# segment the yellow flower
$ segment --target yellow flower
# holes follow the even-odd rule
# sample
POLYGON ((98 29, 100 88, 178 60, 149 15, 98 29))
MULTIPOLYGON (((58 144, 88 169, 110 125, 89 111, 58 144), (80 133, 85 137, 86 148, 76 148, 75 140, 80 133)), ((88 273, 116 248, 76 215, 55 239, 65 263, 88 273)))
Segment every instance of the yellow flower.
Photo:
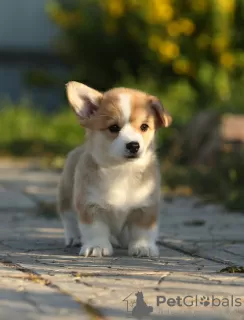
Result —
POLYGON ((173 10, 171 6, 167 4, 162 4, 160 7, 159 5, 156 12, 155 10, 155 16, 156 20, 160 22, 161 21, 168 21, 172 19, 173 15, 173 10))
POLYGON ((176 72, 174 73, 181 74, 189 74, 191 71, 191 65, 189 61, 185 59, 179 59, 173 62, 173 70, 176 72))
POLYGON ((228 69, 231 69, 234 65, 234 58, 232 54, 228 52, 224 53, 220 56, 220 63, 225 67, 228 69))
POLYGON ((160 46, 159 47, 159 51, 160 55, 168 59, 172 60, 176 58, 179 54, 179 48, 175 43, 168 41, 164 41, 166 42, 161 42, 160 46))
POLYGON ((178 23, 174 21, 170 23, 169 23, 167 27, 167 29, 169 36, 173 37, 177 37, 180 33, 180 28, 178 23))
POLYGON ((235 7, 235 0, 217 0, 217 4, 220 10, 226 12, 233 12, 235 7))
POLYGON ((170 1, 164 0, 151 0, 147 2, 147 6, 145 7, 147 15, 147 18, 148 22, 152 24, 159 23, 167 21, 169 21, 172 19, 174 12, 172 7, 169 2, 170 1))
POLYGON ((193 22, 191 20, 187 19, 180 19, 179 22, 181 32, 186 35, 190 35, 194 32, 195 28, 195 26, 193 22))
POLYGON ((212 46, 215 52, 220 52, 224 50, 228 45, 228 40, 227 38, 223 36, 220 36, 218 37, 214 39, 213 38, 212 46))
POLYGON ((115 17, 119 17, 123 15, 124 11, 124 5, 123 1, 119 0, 110 0, 107 5, 108 5, 108 10, 111 16, 115 17))

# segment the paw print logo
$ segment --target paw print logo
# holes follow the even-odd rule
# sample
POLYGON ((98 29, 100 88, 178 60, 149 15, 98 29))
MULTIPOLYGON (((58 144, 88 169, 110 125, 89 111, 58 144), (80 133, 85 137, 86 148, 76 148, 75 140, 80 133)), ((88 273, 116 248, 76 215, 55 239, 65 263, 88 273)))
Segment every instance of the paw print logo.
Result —
POLYGON ((209 297, 203 296, 200 298, 200 304, 205 307, 209 306, 210 305, 210 301, 209 297))

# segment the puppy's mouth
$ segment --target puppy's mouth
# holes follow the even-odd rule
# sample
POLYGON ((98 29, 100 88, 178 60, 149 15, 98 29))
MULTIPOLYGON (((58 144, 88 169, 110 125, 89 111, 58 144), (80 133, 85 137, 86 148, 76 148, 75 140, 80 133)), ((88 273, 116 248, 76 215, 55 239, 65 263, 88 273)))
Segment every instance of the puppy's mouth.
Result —
POLYGON ((125 158, 129 160, 138 159, 139 158, 139 154, 129 154, 131 155, 126 155, 125 158))

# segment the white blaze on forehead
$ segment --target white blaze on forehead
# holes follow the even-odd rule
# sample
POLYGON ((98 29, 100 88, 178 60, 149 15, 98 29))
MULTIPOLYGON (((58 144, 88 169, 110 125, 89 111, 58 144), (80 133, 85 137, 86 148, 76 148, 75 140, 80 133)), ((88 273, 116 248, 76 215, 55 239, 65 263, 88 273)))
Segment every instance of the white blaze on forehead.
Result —
POLYGON ((128 94, 124 93, 119 95, 120 101, 119 106, 124 117, 125 122, 129 122, 131 114, 131 96, 128 94))
POLYGON ((133 128, 130 124, 126 124, 122 129, 120 132, 120 137, 124 139, 124 141, 129 142, 134 141, 141 142, 142 140, 142 135, 133 128))

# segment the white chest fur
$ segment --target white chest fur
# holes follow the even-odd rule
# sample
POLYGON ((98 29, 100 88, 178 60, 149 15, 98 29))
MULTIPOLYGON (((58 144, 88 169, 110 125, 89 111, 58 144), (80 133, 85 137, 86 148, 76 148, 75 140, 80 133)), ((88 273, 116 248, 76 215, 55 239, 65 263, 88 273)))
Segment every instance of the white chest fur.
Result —
POLYGON ((98 171, 98 180, 88 188, 88 202, 99 205, 102 208, 106 209, 110 208, 114 211, 125 212, 132 210, 134 208, 140 208, 144 206, 150 206, 152 199, 157 187, 157 182, 154 175, 147 174, 146 179, 143 170, 130 163, 129 164, 112 168, 103 168, 98 171))

